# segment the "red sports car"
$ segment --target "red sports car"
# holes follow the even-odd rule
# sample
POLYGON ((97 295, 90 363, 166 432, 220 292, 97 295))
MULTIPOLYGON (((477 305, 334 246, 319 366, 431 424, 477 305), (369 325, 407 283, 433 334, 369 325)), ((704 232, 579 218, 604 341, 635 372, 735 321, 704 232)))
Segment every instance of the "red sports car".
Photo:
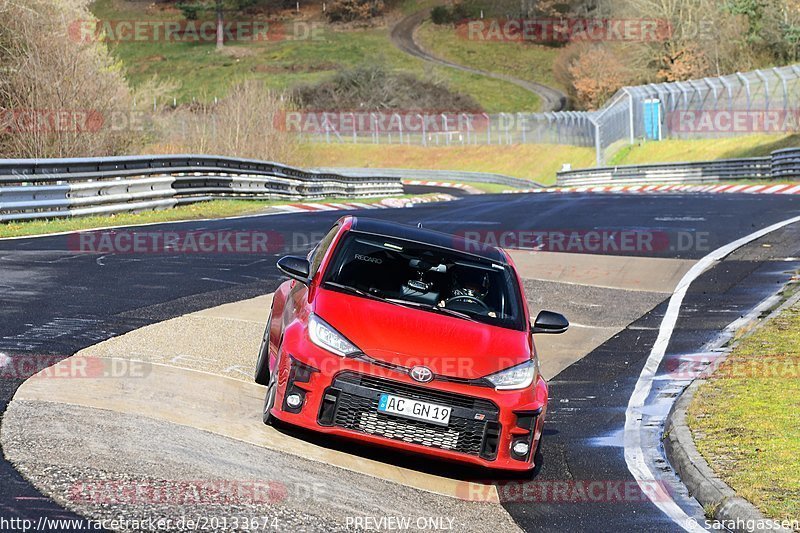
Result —
POLYGON ((541 438, 548 397, 547 382, 541 377, 532 334, 565 332, 569 322, 559 314, 542 311, 532 326, 520 279, 510 257, 501 249, 477 246, 458 237, 418 227, 350 216, 340 219, 307 258, 283 257, 277 267, 291 278, 276 290, 256 369, 255 382, 268 386, 262 419, 268 424, 277 419, 284 423, 355 440, 494 469, 523 471, 532 469, 541 438))

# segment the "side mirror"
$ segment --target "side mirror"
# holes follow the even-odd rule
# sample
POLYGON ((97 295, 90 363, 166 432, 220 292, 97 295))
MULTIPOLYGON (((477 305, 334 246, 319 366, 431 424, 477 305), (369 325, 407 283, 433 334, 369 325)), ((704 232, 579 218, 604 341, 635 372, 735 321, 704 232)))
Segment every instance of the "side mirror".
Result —
POLYGON ((296 280, 304 284, 308 284, 310 281, 310 263, 304 258, 292 256, 285 256, 276 263, 279 270, 291 278, 296 280))
POLYGON ((541 311, 537 317, 532 327, 532 334, 560 334, 566 332, 569 327, 569 322, 566 317, 560 314, 548 311, 541 311))

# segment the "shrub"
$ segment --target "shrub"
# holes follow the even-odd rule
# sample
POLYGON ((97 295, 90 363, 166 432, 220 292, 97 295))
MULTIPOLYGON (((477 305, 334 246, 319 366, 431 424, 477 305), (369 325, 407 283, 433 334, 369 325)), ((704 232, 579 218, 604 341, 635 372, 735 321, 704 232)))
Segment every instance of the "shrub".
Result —
POLYGON ((447 6, 441 5, 436 5, 431 11, 431 19, 434 24, 438 25, 442 25, 452 23, 451 13, 447 6))
POLYGON ((330 80, 314 85, 301 86, 294 91, 292 96, 295 103, 302 109, 327 111, 336 110, 351 111, 355 110, 376 111, 396 109, 402 110, 481 111, 480 105, 470 96, 455 92, 439 81, 433 80, 424 80, 407 73, 391 73, 381 66, 374 65, 360 67, 340 72, 330 80))
POLYGON ((125 128, 109 127, 113 117, 127 117, 132 107, 132 98, 119 66, 110 56, 102 42, 81 42, 64 21, 95 21, 79 0, 48 1, 44 0, 26 0, 26 2, 0 2, 0 137, 0 156, 9 158, 90 156, 122 154, 143 144, 144 135, 125 128), (68 123, 56 123, 59 114, 68 115, 68 123), (32 117, 35 122, 20 117, 32 117), (87 123, 80 122, 88 116, 87 123))
POLYGON ((585 109, 597 109, 601 106, 623 86, 636 84, 635 74, 613 47, 609 46, 593 44, 582 44, 573 49, 571 60, 564 66, 571 82, 569 87, 578 107, 585 109))
POLYGON ((236 157, 244 157, 287 162, 294 161, 298 145, 296 137, 283 131, 279 126, 283 117, 284 105, 279 95, 268 90, 261 80, 249 80, 233 88, 225 98, 214 104, 179 108, 163 119, 168 130, 164 135, 160 151, 176 153, 194 153, 217 154, 236 157))
POLYGON ((201 11, 205 11, 205 7, 198 4, 180 3, 176 5, 181 11, 187 20, 198 20, 201 11))
POLYGON ((382 14, 385 6, 382 0, 332 0, 327 7, 326 14, 330 22, 347 22, 368 20, 382 14))
POLYGON ((453 24, 471 17, 472 15, 467 7, 462 3, 457 3, 450 6, 438 5, 431 9, 431 18, 433 23, 437 25, 453 24))

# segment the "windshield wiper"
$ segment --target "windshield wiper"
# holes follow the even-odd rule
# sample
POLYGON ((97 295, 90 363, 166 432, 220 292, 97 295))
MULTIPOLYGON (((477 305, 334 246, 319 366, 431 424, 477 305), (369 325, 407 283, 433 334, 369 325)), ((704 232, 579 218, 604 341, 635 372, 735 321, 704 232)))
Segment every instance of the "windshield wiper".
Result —
POLYGON ((336 282, 327 281, 323 285, 332 287, 352 294, 364 297, 381 301, 387 301, 386 299, 379 296, 348 285, 341 284, 336 282))
POLYGON ((442 307, 436 306, 432 306, 411 301, 399 299, 385 299, 389 302, 425 310, 437 312, 463 319, 473 322, 480 323, 480 321, 465 313, 442 307))
POLYGON ((447 308, 436 306, 432 306, 416 302, 401 299, 385 298, 362 290, 351 286, 342 284, 335 282, 327 281, 324 285, 356 295, 375 300, 402 306, 437 312, 477 323, 482 323, 467 314, 447 308))

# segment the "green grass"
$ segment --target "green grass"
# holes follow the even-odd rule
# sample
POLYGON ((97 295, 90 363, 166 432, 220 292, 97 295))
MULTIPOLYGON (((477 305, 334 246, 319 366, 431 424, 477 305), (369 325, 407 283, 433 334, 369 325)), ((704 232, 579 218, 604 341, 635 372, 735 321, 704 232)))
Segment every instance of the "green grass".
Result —
MULTIPOLYGON (((455 170, 498 173, 531 180, 547 185, 555 183, 556 175, 564 163, 571 163, 573 170, 595 166, 595 153, 593 148, 553 145, 472 146, 429 147, 400 145, 344 144, 314 144, 302 146, 300 159, 306 166, 338 167, 408 168, 413 169, 455 170)), ((800 145, 800 135, 753 135, 728 139, 650 142, 624 148, 610 164, 619 165, 708 160, 769 155, 775 149, 800 145)))
POLYGON ((302 146, 299 159, 304 160, 306 166, 333 167, 399 168, 443 170, 454 170, 495 173, 532 180, 545 184, 555 183, 557 171, 567 162, 578 168, 592 166, 594 161, 594 150, 590 148, 554 145, 469 146, 429 147, 400 145, 348 144, 315 144, 302 146))
MULTIPOLYGON (((0 223, 0 238, 16 237, 92 229, 113 226, 131 226, 144 224, 218 218, 255 214, 267 211, 269 207, 289 203, 284 200, 214 200, 163 210, 70 218, 0 223)), ((356 199, 329 198, 322 200, 302 200, 303 203, 330 202, 348 202, 371 203, 378 202, 386 198, 363 198, 356 199)), ((401 195, 392 198, 410 198, 410 195, 401 195)))
POLYGON ((781 135, 755 134, 751 135, 719 139, 685 140, 669 140, 644 142, 631 146, 627 146, 616 153, 608 165, 631 165, 662 162, 679 162, 768 156, 772 151, 800 145, 800 134, 781 135))
POLYGON ((800 303, 789 309, 750 336, 743 339, 726 361, 709 380, 699 387, 687 417, 697 448, 717 474, 740 495, 756 505, 767 517, 775 519, 800 519, 800 303))
MULTIPOLYGON (((213 42, 198 43, 143 41, 111 43, 110 48, 123 65, 128 79, 134 87, 154 77, 163 80, 170 80, 179 87, 166 97, 171 101, 174 96, 180 104, 193 100, 210 101, 215 97, 224 97, 232 86, 247 79, 262 80, 268 88, 283 90, 302 84, 318 82, 331 76, 342 69, 359 65, 382 63, 393 69, 444 81, 452 90, 471 95, 489 112, 528 110, 536 97, 523 89, 503 81, 434 66, 401 52, 390 43, 388 28, 351 29, 342 30, 325 24, 318 29, 317 39, 228 43, 222 52, 217 52, 213 42)), ((176 10, 165 12, 146 8, 147 4, 125 0, 95 0, 92 12, 101 20, 178 20, 182 17, 176 10)))
POLYGON ((512 76, 521 79, 541 83, 545 85, 563 90, 560 84, 555 80, 552 67, 559 52, 558 48, 529 43, 478 41, 465 38, 452 26, 438 26, 429 21, 420 26, 417 37, 421 45, 438 56, 460 64, 495 73, 512 76))

